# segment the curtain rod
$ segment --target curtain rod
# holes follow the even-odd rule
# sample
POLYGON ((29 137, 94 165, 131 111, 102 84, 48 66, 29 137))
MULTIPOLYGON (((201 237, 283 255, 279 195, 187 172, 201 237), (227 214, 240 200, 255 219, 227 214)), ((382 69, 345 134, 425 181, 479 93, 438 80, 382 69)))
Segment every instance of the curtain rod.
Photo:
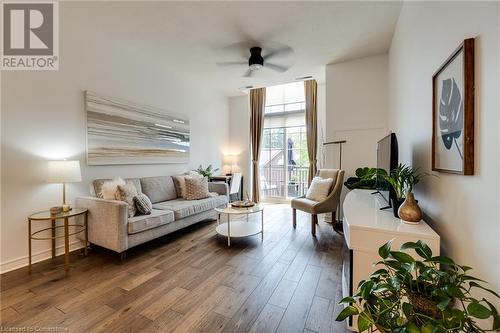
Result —
POLYGON ((323 145, 338 144, 346 143, 346 140, 338 140, 340 141, 336 141, 324 142, 323 145))

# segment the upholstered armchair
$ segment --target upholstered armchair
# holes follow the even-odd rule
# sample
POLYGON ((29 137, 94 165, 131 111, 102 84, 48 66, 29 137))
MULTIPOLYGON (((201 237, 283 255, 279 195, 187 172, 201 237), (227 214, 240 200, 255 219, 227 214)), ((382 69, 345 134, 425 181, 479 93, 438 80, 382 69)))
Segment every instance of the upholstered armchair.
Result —
POLYGON ((293 227, 296 228, 296 211, 297 209, 311 214, 311 232, 313 236, 315 236, 316 230, 316 224, 318 224, 318 214, 328 213, 332 213, 332 219, 335 219, 336 211, 339 205, 344 175, 344 170, 334 169, 322 169, 317 172, 316 176, 323 178, 332 178, 333 182, 332 187, 326 199, 320 202, 315 201, 308 199, 304 196, 298 198, 292 199, 291 203, 293 218, 293 227))

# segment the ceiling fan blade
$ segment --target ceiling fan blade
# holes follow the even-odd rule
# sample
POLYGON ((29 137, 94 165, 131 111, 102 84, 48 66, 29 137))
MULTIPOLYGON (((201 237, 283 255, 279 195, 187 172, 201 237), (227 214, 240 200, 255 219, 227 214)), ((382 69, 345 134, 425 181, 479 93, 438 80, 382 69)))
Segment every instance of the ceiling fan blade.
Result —
POLYGON ((277 56, 285 56, 293 53, 293 49, 291 47, 287 46, 286 46, 274 51, 273 51, 267 54, 263 57, 265 59, 263 60, 268 60, 277 56))
POLYGON ((253 74, 253 70, 252 70, 249 68, 242 77, 251 77, 253 74))
POLYGON ((227 62, 217 62, 216 65, 219 66, 226 66, 243 65, 248 65, 248 62, 246 61, 229 61, 227 62))
POLYGON ((265 61, 264 66, 268 68, 282 73, 287 71, 288 69, 288 67, 278 65, 270 63, 266 63, 265 61))

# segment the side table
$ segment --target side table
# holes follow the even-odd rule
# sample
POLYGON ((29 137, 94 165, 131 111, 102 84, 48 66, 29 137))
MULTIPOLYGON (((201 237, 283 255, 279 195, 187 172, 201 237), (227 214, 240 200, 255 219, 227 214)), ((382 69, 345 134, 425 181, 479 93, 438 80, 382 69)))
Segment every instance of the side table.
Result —
POLYGON ((84 232, 85 234, 85 241, 84 254, 87 255, 88 235, 88 210, 85 208, 73 208, 71 211, 52 215, 49 210, 35 213, 28 216, 28 226, 29 248, 29 263, 28 272, 31 273, 32 255, 32 251, 31 240, 46 240, 50 239, 52 242, 52 258, 55 258, 56 250, 56 239, 60 238, 64 238, 65 258, 65 265, 64 265, 66 272, 69 268, 69 236, 84 232), (32 232, 32 221, 51 221, 51 227, 45 228, 32 232), (82 215, 84 216, 84 224, 69 224, 69 218, 75 218, 82 215), (42 237, 37 235, 47 230, 51 230, 51 237, 42 237), (56 236, 56 228, 64 228, 64 235, 56 236), (64 220, 64 224, 57 226, 56 224, 56 220, 64 220), (69 226, 75 227, 76 231, 69 233, 69 226))

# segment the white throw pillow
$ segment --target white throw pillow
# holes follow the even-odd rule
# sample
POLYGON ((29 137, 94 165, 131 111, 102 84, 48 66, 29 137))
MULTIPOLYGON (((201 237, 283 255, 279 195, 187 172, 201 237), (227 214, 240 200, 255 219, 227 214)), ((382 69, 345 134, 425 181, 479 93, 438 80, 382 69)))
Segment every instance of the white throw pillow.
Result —
POLYGON ((333 183, 333 179, 331 178, 324 179, 320 177, 314 177, 307 191, 306 198, 311 200, 320 202, 326 199, 329 193, 333 183))
POLYGON ((126 183, 123 179, 119 177, 119 178, 109 181, 107 181, 102 184, 100 196, 104 199, 109 200, 120 200, 120 195, 118 191, 118 187, 119 185, 124 186, 126 183))

